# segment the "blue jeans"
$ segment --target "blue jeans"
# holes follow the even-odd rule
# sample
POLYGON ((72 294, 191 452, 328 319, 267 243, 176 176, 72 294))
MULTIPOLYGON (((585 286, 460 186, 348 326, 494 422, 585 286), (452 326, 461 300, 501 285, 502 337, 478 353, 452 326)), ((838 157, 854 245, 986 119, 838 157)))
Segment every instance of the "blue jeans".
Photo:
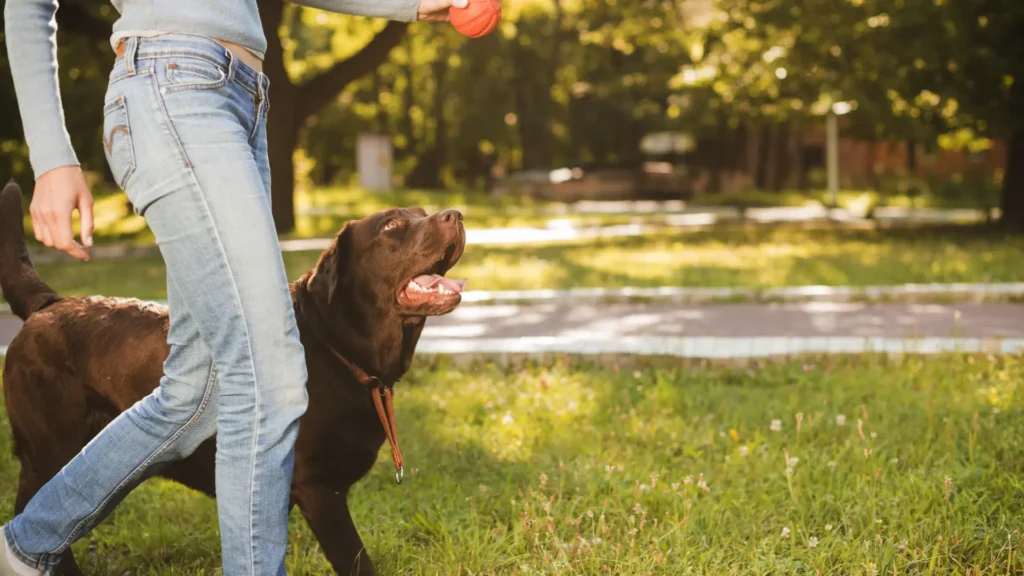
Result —
POLYGON ((199 36, 167 35, 154 38, 129 38, 111 73, 104 113, 103 139, 112 174, 154 233, 167 267, 170 349, 159 388, 116 418, 37 494, 4 531, 11 549, 26 563, 44 570, 57 564, 60 554, 108 515, 127 493, 163 464, 185 457, 216 432, 216 489, 225 576, 284 575, 290 489, 299 419, 307 407, 306 368, 271 210, 269 165, 266 140, 267 78, 239 61, 214 41, 199 36))

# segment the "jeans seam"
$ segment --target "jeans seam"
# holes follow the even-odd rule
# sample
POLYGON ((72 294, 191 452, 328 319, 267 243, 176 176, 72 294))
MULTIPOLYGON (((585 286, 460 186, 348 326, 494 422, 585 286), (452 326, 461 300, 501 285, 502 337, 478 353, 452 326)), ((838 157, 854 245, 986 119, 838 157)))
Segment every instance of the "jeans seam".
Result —
MULTIPOLYGON (((259 441, 260 401, 259 386, 252 347, 252 339, 247 318, 244 309, 241 305, 242 300, 229 259, 219 232, 214 226, 212 235, 226 266, 230 273, 231 284, 245 331, 245 335, 253 381, 254 406, 253 423, 253 436, 249 491, 250 497, 250 509, 247 521, 250 574, 255 575, 254 535, 252 530, 253 524, 255 503, 258 499, 256 491, 256 459, 259 441)), ((193 169, 190 165, 190 172, 194 186, 198 192, 205 212, 212 219, 212 212, 193 169)), ((168 127, 175 136, 175 140, 179 140, 174 130, 173 125, 169 123, 168 127)))
MULTIPOLYGON (((161 94, 155 74, 154 74, 151 81, 154 97, 157 103, 164 121, 166 129, 170 135, 183 159, 186 168, 192 169, 193 167, 181 141, 173 127, 163 98, 161 94)), ((209 213, 209 209, 204 200, 204 207, 209 213)), ((194 180, 198 187, 198 182, 194 180)))
POLYGON ((204 391, 203 397, 199 405, 188 421, 178 428, 172 436, 153 452, 150 456, 123 479, 113 491, 109 493, 95 510, 79 522, 60 546, 49 554, 54 555, 62 553, 85 524, 99 513, 115 494, 131 481, 135 479, 144 468, 176 441, 195 423, 205 410, 209 402, 216 378, 216 366, 211 363, 210 373, 204 391))

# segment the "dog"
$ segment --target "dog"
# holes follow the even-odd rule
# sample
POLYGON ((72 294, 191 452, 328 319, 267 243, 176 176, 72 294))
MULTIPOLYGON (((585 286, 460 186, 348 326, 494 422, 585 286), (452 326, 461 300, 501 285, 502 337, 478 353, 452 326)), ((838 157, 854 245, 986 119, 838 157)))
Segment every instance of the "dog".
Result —
MULTIPOLYGON (((375 570, 351 517, 347 501, 348 489, 370 471, 385 440, 390 440, 399 482, 402 462, 395 433, 390 389, 409 369, 427 317, 449 313, 459 305, 464 282, 443 276, 459 261, 466 244, 461 212, 449 209, 430 216, 421 208, 384 210, 366 218, 346 223, 314 267, 289 286, 308 368, 308 410, 300 420, 290 503, 299 507, 332 567, 339 574, 373 575, 375 570)), ((0 287, 13 312, 25 321, 7 352, 3 383, 7 408, 21 470, 14 512, 20 513, 34 494, 89 442, 106 424, 158 386, 167 353, 168 314, 165 307, 130 298, 62 298, 40 279, 30 260, 25 241, 21 190, 12 183, 0 193, 0 287)), ((215 440, 210 438, 188 457, 161 470, 158 474, 214 497, 215 440)), ((69 549, 59 563, 62 574, 81 574, 69 549)))

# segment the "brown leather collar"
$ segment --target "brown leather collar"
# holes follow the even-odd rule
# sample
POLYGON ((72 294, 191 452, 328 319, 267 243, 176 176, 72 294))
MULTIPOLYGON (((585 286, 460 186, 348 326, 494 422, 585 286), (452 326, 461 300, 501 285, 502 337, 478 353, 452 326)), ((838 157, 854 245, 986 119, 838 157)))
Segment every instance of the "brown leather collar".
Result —
POLYGON ((396 472, 395 474, 396 482, 400 484, 404 476, 404 461, 399 444, 396 430, 391 388, 385 385, 379 378, 371 376, 346 358, 326 341, 321 339, 324 345, 352 374, 361 384, 370 389, 378 416, 385 431, 386 436, 391 448, 391 453, 396 472))
MULTIPOLYGON (((328 340, 320 335, 313 328, 312 332, 328 351, 364 386, 370 390, 377 413, 384 430, 391 449, 391 454, 395 470, 396 483, 400 484, 404 476, 404 461, 399 444, 396 430, 391 388, 383 383, 379 378, 369 375, 357 365, 349 360, 332 346, 328 340)), ((307 327, 311 323, 307 317, 307 327)), ((313 304, 320 311, 319 305, 313 304)), ((313 295, 307 293, 308 298, 313 295)))

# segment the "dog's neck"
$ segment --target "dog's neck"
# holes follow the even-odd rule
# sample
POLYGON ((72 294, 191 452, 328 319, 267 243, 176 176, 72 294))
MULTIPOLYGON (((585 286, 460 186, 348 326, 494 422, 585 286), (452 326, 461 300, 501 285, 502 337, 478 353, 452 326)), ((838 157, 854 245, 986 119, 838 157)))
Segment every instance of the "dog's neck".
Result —
POLYGON ((293 285, 295 308, 301 335, 306 346, 322 346, 341 356, 369 375, 378 378, 387 385, 392 385, 408 371, 425 321, 424 317, 405 317, 360 303, 358 295, 339 292, 328 302, 324 295, 310 288, 307 275, 293 285))

